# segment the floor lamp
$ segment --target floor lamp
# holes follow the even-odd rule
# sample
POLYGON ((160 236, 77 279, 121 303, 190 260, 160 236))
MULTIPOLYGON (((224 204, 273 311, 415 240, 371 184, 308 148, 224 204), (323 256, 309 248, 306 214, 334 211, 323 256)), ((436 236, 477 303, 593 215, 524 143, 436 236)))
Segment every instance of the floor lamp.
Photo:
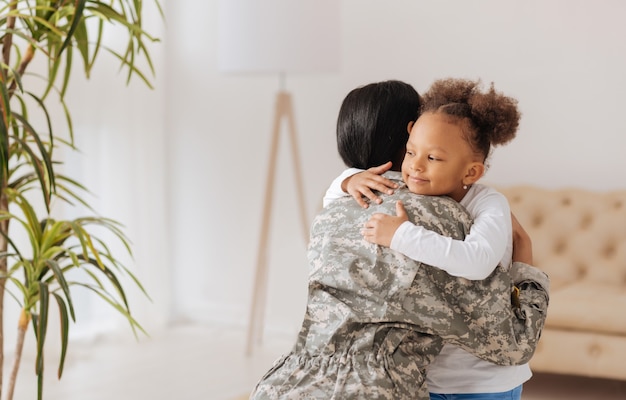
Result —
POLYGON ((222 72, 237 73, 269 73, 280 77, 280 88, 276 95, 263 207, 262 218, 255 269, 245 354, 251 354, 255 345, 261 342, 263 330, 269 270, 267 253, 269 241, 276 167, 282 122, 286 122, 296 185, 298 204, 304 240, 308 241, 309 230, 305 201, 302 171, 300 161, 292 96, 284 87, 285 76, 290 74, 335 72, 339 69, 339 38, 340 1, 335 0, 222 0, 219 4, 219 65, 222 72))

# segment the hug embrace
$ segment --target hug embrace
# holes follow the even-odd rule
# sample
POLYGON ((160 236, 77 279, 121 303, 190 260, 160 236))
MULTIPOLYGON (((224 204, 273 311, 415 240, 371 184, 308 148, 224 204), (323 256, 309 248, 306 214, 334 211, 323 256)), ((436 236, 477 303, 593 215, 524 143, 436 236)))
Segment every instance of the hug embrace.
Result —
POLYGON ((434 82, 422 97, 410 85, 395 80, 376 83, 353 89, 343 101, 337 123, 337 142, 340 155, 349 168, 332 183, 324 199, 324 206, 312 224, 308 254, 309 270, 307 307, 300 332, 292 351, 280 358, 256 385, 250 399, 416 399, 420 400, 453 399, 521 399, 522 384, 532 376, 528 363, 537 346, 546 317, 549 298, 549 280, 546 274, 532 266, 531 240, 512 214, 505 197, 490 187, 477 183, 484 173, 492 147, 505 144, 515 137, 520 117, 515 100, 496 91, 493 86, 483 91, 479 81, 445 79, 434 82))

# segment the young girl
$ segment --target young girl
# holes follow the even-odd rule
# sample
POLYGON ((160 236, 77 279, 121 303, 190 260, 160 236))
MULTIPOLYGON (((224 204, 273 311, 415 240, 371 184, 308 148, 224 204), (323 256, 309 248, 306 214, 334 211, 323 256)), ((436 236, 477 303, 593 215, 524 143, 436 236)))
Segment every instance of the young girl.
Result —
MULTIPOLYGON (((475 183, 484 175, 486 161, 492 146, 504 144, 514 138, 520 118, 516 100, 496 92, 493 87, 483 93, 478 82, 458 79, 437 80, 423 97, 422 114, 411 129, 402 168, 403 180, 412 192, 427 195, 446 195, 461 203, 474 219, 470 234, 462 241, 441 236, 409 222, 401 202, 396 205, 397 216, 376 214, 365 224, 362 234, 367 241, 392 248, 418 261, 441 268, 451 275, 476 280, 488 277, 498 264, 510 266, 512 254, 512 220, 507 200, 503 195, 486 186, 475 183)), ((444 399, 455 393, 457 399, 521 399, 522 384, 532 376, 529 366, 500 366, 481 360, 453 345, 446 345, 428 368, 427 383, 433 399, 444 399)), ((379 198, 370 190, 374 189, 387 193, 396 186, 377 174, 389 168, 388 164, 353 176, 348 180, 343 179, 355 169, 347 171, 332 184, 325 198, 325 204, 344 194, 341 184, 365 206, 362 195, 378 203, 379 198)))

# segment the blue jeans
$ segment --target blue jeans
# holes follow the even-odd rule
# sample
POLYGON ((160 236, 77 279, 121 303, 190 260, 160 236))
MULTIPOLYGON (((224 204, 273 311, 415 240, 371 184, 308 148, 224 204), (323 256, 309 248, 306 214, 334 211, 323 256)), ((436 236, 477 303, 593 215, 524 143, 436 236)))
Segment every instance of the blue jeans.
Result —
POLYGON ((478 393, 456 394, 444 394, 430 393, 430 400, 521 400, 522 386, 521 385, 511 390, 505 392, 491 393, 478 393))

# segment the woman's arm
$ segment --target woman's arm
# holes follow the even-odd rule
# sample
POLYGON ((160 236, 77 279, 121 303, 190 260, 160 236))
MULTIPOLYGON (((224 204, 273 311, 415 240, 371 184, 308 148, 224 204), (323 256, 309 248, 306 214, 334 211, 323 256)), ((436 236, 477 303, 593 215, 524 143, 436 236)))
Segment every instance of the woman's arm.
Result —
POLYGON ((513 247, 512 262, 521 262, 529 265, 533 265, 532 242, 530 237, 521 225, 513 213, 511 212, 513 240, 513 247))

